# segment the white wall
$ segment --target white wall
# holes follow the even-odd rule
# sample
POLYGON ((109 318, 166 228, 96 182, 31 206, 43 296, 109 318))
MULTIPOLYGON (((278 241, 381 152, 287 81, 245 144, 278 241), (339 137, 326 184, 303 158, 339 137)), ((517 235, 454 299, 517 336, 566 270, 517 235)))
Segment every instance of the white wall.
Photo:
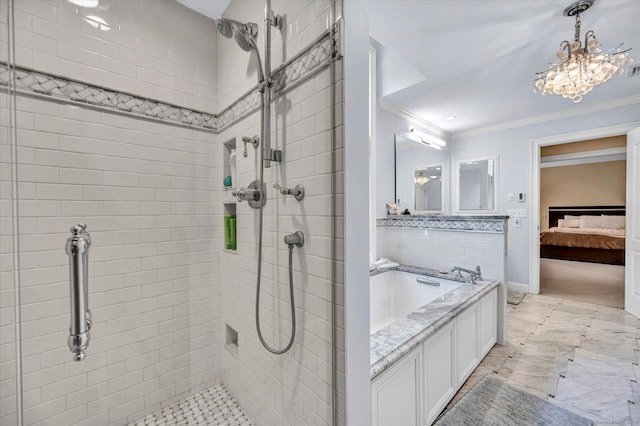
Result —
MULTIPOLYGON (((574 117, 560 119, 489 133, 459 137, 455 136, 450 145, 450 167, 454 167, 458 161, 498 155, 498 210, 500 214, 506 214, 509 208, 528 208, 530 196, 530 144, 533 139, 637 121, 640 114, 640 105, 636 104, 604 111, 585 114, 574 117), (528 195, 525 203, 507 201, 508 192, 524 192, 528 195)), ((378 107, 377 146, 377 189, 376 194, 378 200, 393 199, 393 160, 393 132, 403 131, 414 125, 411 120, 388 112, 378 107)), ((531 212, 527 211, 527 217, 522 219, 522 228, 513 228, 511 220, 508 244, 508 282, 529 285, 529 243, 528 230, 530 226, 537 226, 531 222, 531 212)), ((386 213, 384 202, 380 202, 376 209, 378 217, 384 217, 386 213)), ((450 194, 455 194, 455 181, 450 179, 446 191, 450 194)))
POLYGON ((527 217, 522 219, 522 228, 513 228, 510 223, 508 246, 508 281, 529 285, 529 227, 538 225, 531 220, 530 199, 535 194, 530 194, 531 158, 530 150, 532 139, 605 127, 637 121, 640 116, 640 104, 622 107, 565 118, 489 133, 463 137, 455 137, 451 147, 451 164, 469 158, 477 158, 498 155, 498 183, 499 193, 497 202, 500 213, 506 214, 508 208, 527 208, 527 217), (526 203, 507 202, 508 192, 523 192, 527 193, 526 203))
MULTIPOLYGON (((288 251, 283 239, 285 235, 300 230, 305 234, 305 246, 293 250, 294 283, 297 326, 294 347, 284 355, 272 355, 259 343, 255 322, 255 301, 258 229, 258 211, 249 207, 246 202, 237 203, 238 249, 234 252, 220 250, 220 239, 215 251, 221 251, 222 315, 223 328, 227 324, 238 332, 238 355, 224 348, 222 380, 256 425, 292 425, 331 424, 332 418, 331 239, 331 167, 332 151, 331 92, 334 88, 329 69, 325 70, 273 101, 271 148, 282 150, 284 161, 264 171, 268 197, 264 210, 261 310, 261 327, 266 340, 272 347, 283 348, 288 341, 291 326, 288 287, 288 251), (275 182, 289 189, 303 184, 307 193, 302 201, 280 195, 272 186, 275 182)), ((281 34, 275 27, 272 32, 273 67, 297 54, 328 29, 331 0, 307 2, 272 1, 272 10, 285 16, 286 25, 281 34)), ((218 73, 221 111, 257 84, 255 56, 240 49, 234 41, 219 37, 218 73)), ((263 56, 263 1, 233 1, 225 12, 225 17, 259 23, 260 34, 258 45, 263 56)), ((226 129, 217 136, 219 144, 237 137, 260 134, 260 120, 258 111, 226 129)), ((248 157, 244 158, 239 144, 237 160, 238 185, 245 187, 257 178, 258 150, 248 146, 248 157)), ((216 189, 216 235, 222 235, 222 203, 235 203, 235 199, 219 185, 216 189)), ((336 124, 340 130, 342 123, 341 74, 337 73, 336 124)), ((344 367, 341 361, 339 390, 342 395, 338 408, 344 424, 344 367)), ((336 157, 339 175, 342 169, 342 151, 339 139, 336 157)), ((339 291, 338 309, 342 312, 343 299, 339 291)), ((339 262, 338 280, 343 275, 339 262)), ((342 339, 344 330, 337 330, 342 339)), ((336 199, 341 206, 341 195, 336 199)), ((340 350, 345 350, 341 339, 340 350)))

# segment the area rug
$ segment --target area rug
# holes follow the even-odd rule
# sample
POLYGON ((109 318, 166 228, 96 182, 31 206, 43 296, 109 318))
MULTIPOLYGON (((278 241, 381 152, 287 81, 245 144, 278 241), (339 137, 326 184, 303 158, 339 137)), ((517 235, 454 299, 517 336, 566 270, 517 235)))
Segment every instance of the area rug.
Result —
POLYGON ((459 400, 439 417, 434 424, 440 426, 482 425, 503 426, 514 426, 553 425, 562 426, 595 425, 592 421, 557 406, 508 384, 493 375, 487 375, 477 383, 459 400))
POLYGON ((507 303, 513 305, 517 305, 522 302, 525 296, 525 293, 512 290, 508 288, 507 291, 507 303))

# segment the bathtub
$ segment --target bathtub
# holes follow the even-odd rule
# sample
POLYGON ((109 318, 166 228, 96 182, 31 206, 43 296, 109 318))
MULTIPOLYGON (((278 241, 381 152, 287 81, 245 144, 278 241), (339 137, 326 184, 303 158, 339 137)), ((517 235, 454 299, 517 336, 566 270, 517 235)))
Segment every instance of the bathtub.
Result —
POLYGON ((463 285, 465 283, 406 272, 394 270, 371 276, 370 281, 370 334, 373 334, 421 307, 463 285))

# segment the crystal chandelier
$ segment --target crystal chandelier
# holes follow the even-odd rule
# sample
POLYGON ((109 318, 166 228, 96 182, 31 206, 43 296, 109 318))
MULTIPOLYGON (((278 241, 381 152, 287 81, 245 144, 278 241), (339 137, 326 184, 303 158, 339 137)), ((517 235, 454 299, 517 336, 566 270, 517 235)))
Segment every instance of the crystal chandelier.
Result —
POLYGON ((591 29, 585 35, 583 46, 580 40, 580 31, 581 27, 580 14, 590 8, 595 0, 580 0, 566 7, 563 15, 576 17, 574 42, 565 41, 561 42, 561 48, 557 55, 561 62, 550 64, 548 71, 538 72, 534 85, 534 93, 540 92, 544 95, 548 93, 559 94, 576 102, 580 102, 585 94, 591 91, 593 87, 608 80, 613 76, 623 74, 625 67, 634 61, 628 57, 628 52, 632 49, 621 50, 623 42, 615 48, 604 51, 600 48, 600 43, 591 29))
POLYGON ((429 182, 431 180, 426 176, 425 176, 423 171, 420 171, 418 176, 416 177, 414 177, 414 182, 422 186, 429 182))

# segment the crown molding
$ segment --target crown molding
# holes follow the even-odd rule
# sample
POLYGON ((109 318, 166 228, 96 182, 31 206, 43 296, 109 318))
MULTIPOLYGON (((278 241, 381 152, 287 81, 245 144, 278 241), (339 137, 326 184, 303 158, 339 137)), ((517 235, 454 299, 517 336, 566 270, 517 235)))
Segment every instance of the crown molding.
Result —
POLYGON ((387 100, 380 98, 378 102, 379 107, 391 113, 416 123, 420 125, 424 129, 441 138, 448 142, 452 139, 452 134, 428 121, 418 116, 413 113, 399 107, 387 100))
POLYGON ((548 113, 527 118, 478 128, 453 134, 453 139, 490 133, 536 124, 568 118, 590 113, 598 112, 625 106, 640 104, 640 95, 636 95, 627 97, 598 103, 591 105, 586 105, 559 112, 548 113))

